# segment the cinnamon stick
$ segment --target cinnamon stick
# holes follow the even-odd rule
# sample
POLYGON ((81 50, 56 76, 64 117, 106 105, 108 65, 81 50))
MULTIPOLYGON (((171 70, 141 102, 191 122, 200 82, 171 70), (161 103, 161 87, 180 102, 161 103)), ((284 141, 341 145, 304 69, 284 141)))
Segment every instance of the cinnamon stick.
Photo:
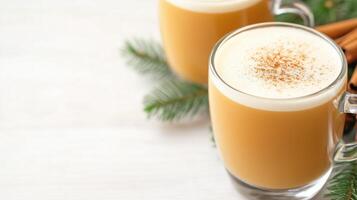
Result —
POLYGON ((336 40, 337 44, 338 44, 342 47, 346 46, 347 45, 355 40, 357 40, 357 28, 354 29, 350 32, 342 37, 341 37, 336 40))
POLYGON ((343 51, 344 50, 348 63, 351 63, 356 61, 357 59, 357 40, 355 40, 342 47, 343 51))
POLYGON ((334 39, 335 39, 344 35, 350 31, 357 27, 357 17, 356 19, 352 19, 334 23, 321 26, 317 27, 316 29, 321 32, 325 34, 334 39))

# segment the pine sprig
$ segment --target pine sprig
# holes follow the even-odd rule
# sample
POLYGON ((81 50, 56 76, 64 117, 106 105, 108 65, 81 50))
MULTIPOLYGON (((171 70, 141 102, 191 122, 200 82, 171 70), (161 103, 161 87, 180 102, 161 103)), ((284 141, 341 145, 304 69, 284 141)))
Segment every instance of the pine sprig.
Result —
POLYGON ((332 200, 357 200, 357 162, 352 163, 340 164, 336 167, 336 173, 331 179, 329 183, 327 188, 327 192, 325 196, 331 199, 332 200))
MULTIPOLYGON (((357 1, 353 0, 303 0, 311 9, 315 17, 316 25, 320 25, 329 23, 346 19, 353 18, 357 17, 357 1)), ((276 16, 276 20, 281 21, 296 23, 302 23, 302 20, 298 16, 291 14, 285 14, 277 17, 276 16)), ((292 0, 285 0, 284 3, 288 4, 292 2, 292 0)))
POLYGON ((197 114, 202 111, 208 111, 208 92, 206 87, 200 85, 182 81, 180 80, 167 80, 162 83, 156 88, 148 95, 144 99, 145 112, 151 117, 155 116, 159 119, 164 121, 168 121, 179 120, 185 117, 191 116, 191 117, 197 114))
POLYGON ((124 46, 121 51, 123 55, 127 60, 128 65, 132 66, 135 70, 142 74, 147 74, 152 75, 156 78, 166 77, 173 75, 167 63, 164 51, 160 44, 154 41, 150 40, 136 39, 132 39, 134 40, 129 40, 125 42, 124 46))
POLYGON ((317 24, 324 24, 332 22, 339 21, 344 19, 356 17, 357 7, 356 1, 350 0, 305 0, 305 2, 309 5, 313 12, 316 20, 317 24))
POLYGON ((186 117, 193 116, 202 111, 208 111, 208 92, 206 87, 200 85, 187 82, 180 80, 174 75, 168 66, 164 52, 161 46, 157 43, 152 41, 146 40, 134 39, 136 40, 126 41, 123 49, 122 50, 123 55, 127 58, 128 64, 140 73, 152 75, 162 81, 160 85, 148 94, 144 99, 144 110, 150 118, 154 116, 163 121, 168 121, 179 120, 186 117), (164 77, 166 79, 159 79, 164 77))

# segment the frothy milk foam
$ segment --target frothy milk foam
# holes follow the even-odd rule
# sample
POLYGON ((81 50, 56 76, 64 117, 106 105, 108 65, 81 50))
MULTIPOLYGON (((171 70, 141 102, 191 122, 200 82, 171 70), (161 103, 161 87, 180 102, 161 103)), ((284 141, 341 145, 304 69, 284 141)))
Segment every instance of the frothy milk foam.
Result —
POLYGON ((189 10, 198 12, 215 13, 221 13, 235 11, 239 10, 244 9, 261 1, 262 0, 167 0, 168 2, 181 8, 189 10))
POLYGON ((228 97, 239 103, 255 108, 274 111, 291 111, 311 108, 331 100, 340 91, 344 85, 342 81, 334 87, 323 93, 306 98, 297 98, 310 95, 318 92, 332 84, 337 78, 341 72, 342 64, 339 51, 324 39, 314 34, 304 30, 292 27, 280 26, 269 26, 256 29, 247 30, 236 35, 223 43, 217 50, 214 63, 217 73, 221 78, 225 82, 232 88, 217 80, 218 78, 210 74, 211 78, 216 87, 228 97), (249 95, 240 94, 232 89, 233 88, 249 95))

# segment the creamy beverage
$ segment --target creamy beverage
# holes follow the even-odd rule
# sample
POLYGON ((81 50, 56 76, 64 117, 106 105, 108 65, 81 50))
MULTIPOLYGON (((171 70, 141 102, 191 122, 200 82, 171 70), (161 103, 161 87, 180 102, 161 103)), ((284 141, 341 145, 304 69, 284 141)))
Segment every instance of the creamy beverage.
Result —
POLYGON ((207 84, 208 76, 208 62, 210 51, 216 42, 227 33, 245 25, 261 22, 272 21, 272 15, 269 8, 269 0, 160 0, 160 19, 161 31, 164 44, 164 48, 170 65, 175 72, 181 77, 188 80, 199 83, 207 84))
POLYGON ((277 189, 288 189, 301 187, 312 183, 329 172, 332 165, 332 158, 336 144, 340 140, 344 126, 344 115, 337 110, 337 102, 345 89, 347 80, 339 50, 322 36, 310 31, 292 26, 281 25, 267 26, 256 28, 246 29, 223 40, 212 55, 209 87, 210 109, 214 133, 224 162, 227 169, 233 176, 250 185, 262 188, 277 189))
MULTIPOLYGON (((337 78, 341 71, 341 61, 335 49, 323 39, 313 34, 300 29, 283 27, 267 27, 246 31, 241 33, 222 45, 216 54, 215 64, 218 75, 228 84, 236 89, 248 94, 264 98, 279 99, 293 98, 305 96, 315 93, 328 86, 337 78)), ((317 102, 311 104, 321 103, 325 99, 316 99, 317 102)), ((272 108, 265 108, 271 110, 276 110, 272 108)), ((308 107, 309 105, 301 105, 308 107)), ((310 104, 310 102, 305 103, 310 104)))

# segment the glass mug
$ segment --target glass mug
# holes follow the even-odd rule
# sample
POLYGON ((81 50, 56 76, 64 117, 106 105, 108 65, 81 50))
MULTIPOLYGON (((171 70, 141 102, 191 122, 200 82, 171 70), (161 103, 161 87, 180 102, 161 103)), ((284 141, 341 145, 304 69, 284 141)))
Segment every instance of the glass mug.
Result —
POLYGON ((242 190, 247 191, 260 199, 310 199, 319 192, 326 182, 332 170, 333 162, 345 162, 357 160, 357 144, 343 144, 342 137, 345 117, 344 113, 357 113, 357 95, 346 92, 347 78, 347 61, 341 49, 330 39, 324 35, 310 28, 294 24, 277 22, 275 23, 263 23, 244 27, 233 32, 226 36, 217 43, 211 54, 209 70, 209 100, 212 126, 218 149, 228 172, 242 190), (342 66, 338 76, 330 85, 310 95, 294 98, 272 99, 248 94, 235 88, 217 72, 217 63, 222 52, 222 46, 248 30, 258 30, 267 27, 283 27, 294 28, 317 37, 323 41, 340 62, 342 66), (302 109, 296 109, 300 104, 314 101, 315 105, 302 109), (292 110, 278 110, 282 105, 292 108, 292 110), (264 105, 277 109, 273 110, 264 109, 264 105), (325 98, 325 103, 320 100, 321 96, 325 98))
POLYGON ((312 15, 308 8, 300 1, 295 1, 291 5, 283 6, 281 0, 275 0, 271 1, 267 0, 209 0, 160 0, 159 7, 161 33, 165 50, 170 67, 181 77, 190 81, 203 84, 207 84, 208 78, 208 63, 209 55, 215 43, 226 34, 240 27, 255 23, 273 21, 273 15, 278 15, 286 13, 293 13, 299 15, 304 21, 306 25, 312 27, 315 23, 312 15))

